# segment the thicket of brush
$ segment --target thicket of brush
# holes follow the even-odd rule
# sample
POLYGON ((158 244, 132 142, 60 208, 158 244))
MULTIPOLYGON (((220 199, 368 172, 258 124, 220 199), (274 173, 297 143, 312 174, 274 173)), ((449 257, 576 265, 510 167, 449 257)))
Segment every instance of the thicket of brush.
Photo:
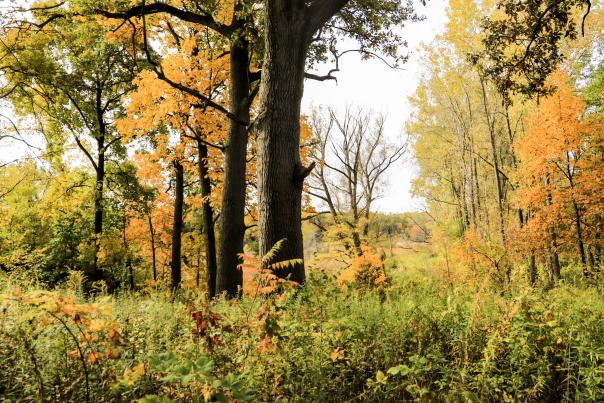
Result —
POLYGON ((142 294, 104 295, 86 299, 80 292, 80 279, 74 274, 61 290, 48 291, 2 279, 0 329, 0 395, 6 401, 172 401, 396 401, 400 400, 545 401, 601 401, 604 397, 604 298, 600 289, 562 285, 547 292, 525 288, 504 293, 491 287, 450 287, 428 279, 403 275, 395 284, 382 287, 380 291, 367 291, 357 284, 344 289, 328 276, 313 275, 303 291, 288 290, 270 297, 246 296, 239 302, 220 300, 209 304, 193 294, 172 303, 166 293, 157 290, 142 294))

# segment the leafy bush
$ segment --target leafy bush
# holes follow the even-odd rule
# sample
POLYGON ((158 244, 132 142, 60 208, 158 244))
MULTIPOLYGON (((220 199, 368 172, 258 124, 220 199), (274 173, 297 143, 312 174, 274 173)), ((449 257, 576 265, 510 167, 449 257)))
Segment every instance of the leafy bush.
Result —
POLYGON ((87 401, 162 401, 395 401, 408 400, 537 401, 601 401, 604 397, 604 297, 598 289, 580 289, 565 284, 546 293, 526 289, 504 296, 485 287, 461 289, 433 282, 404 279, 379 292, 353 288, 344 291, 331 278, 312 273, 304 290, 288 290, 279 295, 243 297, 239 302, 170 301, 168 294, 158 291, 145 295, 127 294, 82 301, 76 284, 73 291, 18 291, 8 283, 3 287, 0 326, 0 394, 6 399, 87 401))
POLYGON ((362 255, 354 257, 350 266, 343 271, 339 277, 339 281, 344 284, 349 285, 362 290, 382 290, 389 285, 389 280, 386 274, 383 260, 374 252, 365 247, 362 255))

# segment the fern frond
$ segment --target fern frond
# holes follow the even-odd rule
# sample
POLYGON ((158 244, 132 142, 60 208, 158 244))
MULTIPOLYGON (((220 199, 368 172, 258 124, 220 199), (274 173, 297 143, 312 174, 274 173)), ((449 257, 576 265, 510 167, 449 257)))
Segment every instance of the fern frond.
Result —
POLYGON ((275 243, 271 249, 262 257, 262 265, 268 265, 276 255, 279 251, 284 243, 286 242, 286 238, 283 238, 275 243))
POLYGON ((303 264, 303 259, 297 258, 293 258, 295 259, 291 259, 273 263, 268 267, 272 270, 280 270, 293 267, 297 265, 299 265, 303 264))

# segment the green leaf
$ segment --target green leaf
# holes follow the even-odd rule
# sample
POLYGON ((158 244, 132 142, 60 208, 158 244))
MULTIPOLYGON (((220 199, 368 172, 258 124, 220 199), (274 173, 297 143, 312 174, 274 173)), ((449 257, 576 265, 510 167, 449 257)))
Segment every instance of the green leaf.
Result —
POLYGON ((195 369, 201 374, 205 376, 207 376, 211 374, 214 368, 214 361, 204 356, 205 357, 200 357, 194 364, 195 369))
POLYGON ((214 398, 216 402, 225 403, 229 403, 229 401, 226 395, 222 393, 219 393, 215 395, 214 398))
POLYGON ((378 370, 376 374, 376 382, 378 383, 385 384, 388 378, 388 376, 384 374, 381 370, 378 370))
POLYGON ((404 376, 408 375, 411 371, 411 369, 406 365, 402 364, 394 367, 389 368, 387 371, 388 374, 393 375, 399 375, 404 376))

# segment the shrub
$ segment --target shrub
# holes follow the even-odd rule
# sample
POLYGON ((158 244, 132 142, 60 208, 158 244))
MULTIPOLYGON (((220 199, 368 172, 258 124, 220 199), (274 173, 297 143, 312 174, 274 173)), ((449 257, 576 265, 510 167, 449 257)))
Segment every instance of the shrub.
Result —
POLYGON ((604 397, 604 298, 600 291, 563 285, 547 293, 526 289, 503 295, 486 287, 451 287, 427 280, 404 279, 381 292, 359 287, 344 289, 327 276, 310 274, 305 288, 286 290, 280 294, 245 296, 237 302, 219 299, 215 301, 170 301, 168 292, 152 291, 145 295, 126 294, 83 301, 75 277, 71 282, 73 291, 19 291, 7 284, 2 293, 2 315, 0 319, 0 395, 7 400, 135 401, 367 401, 444 400, 501 401, 601 401, 604 397))

